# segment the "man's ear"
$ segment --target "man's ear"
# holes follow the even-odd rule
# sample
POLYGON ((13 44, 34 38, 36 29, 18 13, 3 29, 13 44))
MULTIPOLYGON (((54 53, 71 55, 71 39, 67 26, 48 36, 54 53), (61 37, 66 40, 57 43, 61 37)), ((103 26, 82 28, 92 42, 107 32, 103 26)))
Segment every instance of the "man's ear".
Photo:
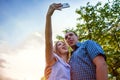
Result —
POLYGON ((78 35, 77 38, 78 39, 79 39, 78 35))

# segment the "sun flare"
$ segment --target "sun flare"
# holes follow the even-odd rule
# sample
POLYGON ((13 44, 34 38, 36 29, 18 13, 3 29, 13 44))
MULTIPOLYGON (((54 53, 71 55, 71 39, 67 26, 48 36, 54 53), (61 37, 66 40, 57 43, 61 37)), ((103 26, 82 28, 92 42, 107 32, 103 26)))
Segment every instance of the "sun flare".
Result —
MULTIPOLYGON (((43 78, 44 72, 45 63, 44 52, 44 39, 43 41, 39 33, 36 33, 32 35, 18 47, 17 47, 13 50, 9 50, 9 52, 7 48, 3 50, 8 51, 8 52, 2 54, 1 55, 0 59, 6 60, 5 61, 4 66, 3 70, 2 68, 3 73, 2 75, 11 79, 12 80, 40 80, 42 76, 43 78)), ((1 80, 5 80, 7 79, 3 79, 1 80)))

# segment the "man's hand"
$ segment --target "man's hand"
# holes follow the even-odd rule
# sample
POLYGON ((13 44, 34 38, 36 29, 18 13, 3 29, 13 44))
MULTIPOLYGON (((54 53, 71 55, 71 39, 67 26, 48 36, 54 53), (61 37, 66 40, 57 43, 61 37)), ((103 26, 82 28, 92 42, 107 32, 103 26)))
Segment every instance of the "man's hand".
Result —
POLYGON ((50 74, 52 70, 52 68, 50 67, 46 67, 45 72, 45 76, 46 80, 48 79, 50 74))

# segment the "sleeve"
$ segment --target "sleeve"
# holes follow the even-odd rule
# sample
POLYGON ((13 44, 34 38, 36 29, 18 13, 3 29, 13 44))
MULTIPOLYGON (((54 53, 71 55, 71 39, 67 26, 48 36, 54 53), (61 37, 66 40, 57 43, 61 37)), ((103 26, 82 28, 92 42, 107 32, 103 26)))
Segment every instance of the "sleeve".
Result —
POLYGON ((90 40, 87 41, 87 47, 86 45, 87 51, 87 52, 92 60, 97 56, 100 55, 102 55, 106 61, 106 57, 103 50, 101 46, 94 41, 90 40))

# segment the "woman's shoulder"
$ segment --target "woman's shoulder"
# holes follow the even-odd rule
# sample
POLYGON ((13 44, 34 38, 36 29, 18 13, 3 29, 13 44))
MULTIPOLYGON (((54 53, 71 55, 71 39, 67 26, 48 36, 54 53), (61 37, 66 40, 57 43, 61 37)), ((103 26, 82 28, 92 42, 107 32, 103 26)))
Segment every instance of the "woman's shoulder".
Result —
POLYGON ((49 63, 46 64, 46 67, 52 67, 58 60, 58 58, 56 54, 54 52, 53 54, 53 58, 50 62, 49 60, 49 63))

